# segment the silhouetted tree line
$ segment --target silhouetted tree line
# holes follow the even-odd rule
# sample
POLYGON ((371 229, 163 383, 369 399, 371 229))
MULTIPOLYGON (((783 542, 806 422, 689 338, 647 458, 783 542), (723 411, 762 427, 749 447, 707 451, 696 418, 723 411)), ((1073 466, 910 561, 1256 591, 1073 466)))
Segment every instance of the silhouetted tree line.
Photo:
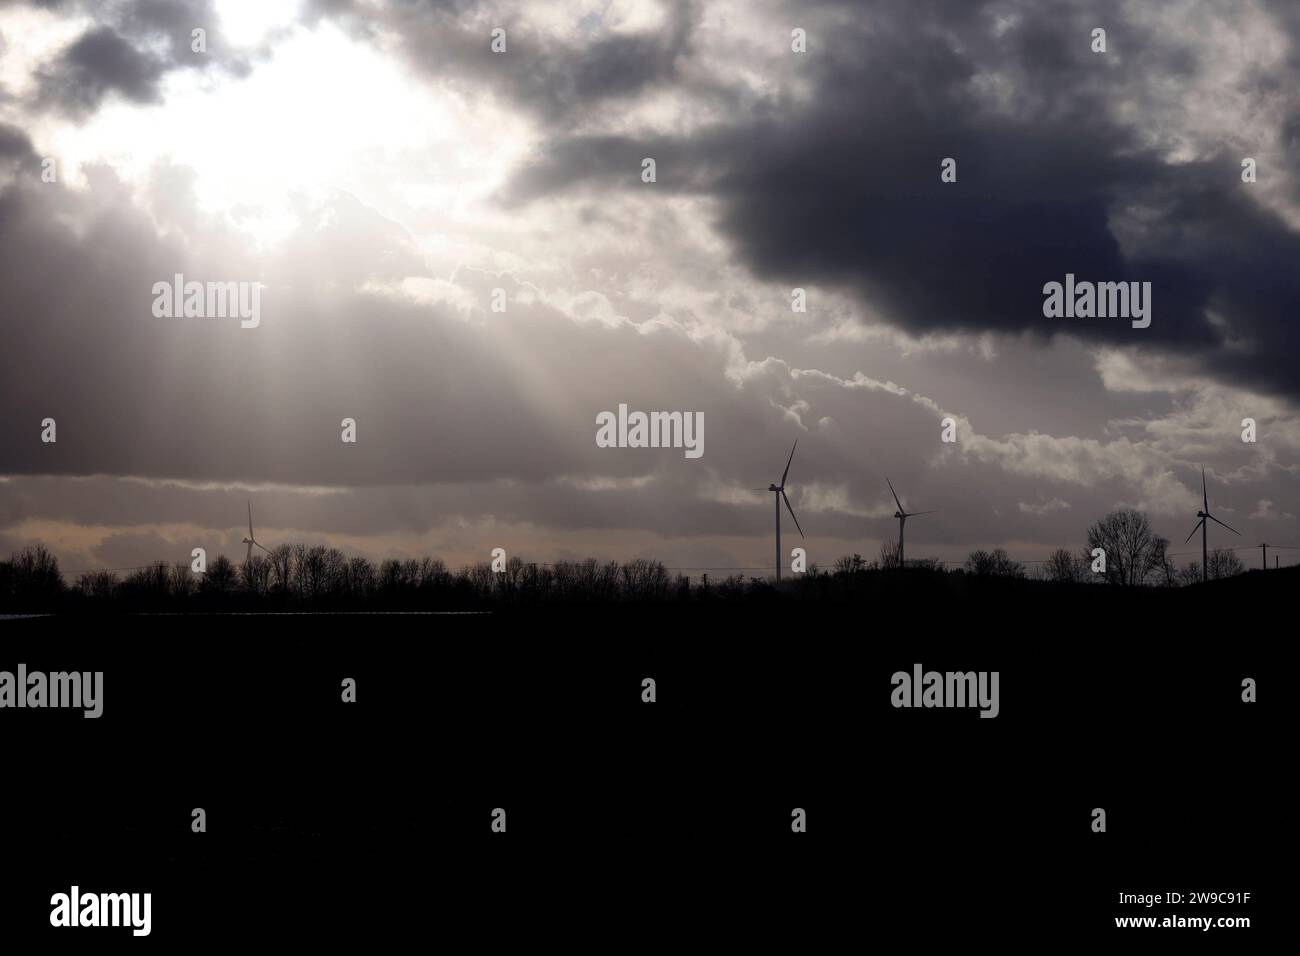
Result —
MULTIPOLYGON (((734 575, 712 581, 707 574, 699 581, 673 574, 660 562, 642 559, 622 563, 592 559, 543 565, 511 557, 499 573, 486 562, 453 571, 435 558, 373 561, 328 547, 285 544, 237 565, 221 554, 199 575, 187 564, 158 562, 122 576, 108 570, 83 573, 70 585, 65 582, 54 556, 41 544, 28 546, 0 563, 0 610, 15 612, 80 609, 157 610, 471 610, 523 604, 591 604, 758 600, 777 595, 835 600, 897 585, 900 571, 896 546, 886 541, 877 560, 868 562, 859 554, 839 558, 828 571, 815 566, 777 585, 767 577, 734 575)), ((1123 587, 1188 585, 1201 579, 1199 562, 1178 567, 1168 553, 1168 541, 1154 533, 1146 516, 1131 509, 1112 512, 1088 528, 1086 548, 1077 553, 1058 548, 1033 576, 1057 583, 1105 583, 1123 587), (1095 548, 1106 552, 1105 572, 1093 572, 1095 548)), ((1026 567, 998 548, 972 551, 962 567, 949 572, 935 559, 907 560, 908 584, 925 575, 1012 580, 1028 579, 1026 567)), ((1210 556, 1210 578, 1221 578, 1244 572, 1244 564, 1231 550, 1216 549, 1210 556)))
MULTIPOLYGON (((487 562, 451 571, 438 559, 385 560, 377 564, 361 556, 350 557, 335 548, 283 545, 237 566, 222 554, 209 562, 204 573, 194 573, 187 563, 158 562, 122 576, 109 570, 83 573, 70 585, 65 583, 54 556, 40 544, 25 548, 0 565, 0 607, 10 611, 34 611, 82 607, 161 610, 288 610, 305 607, 321 610, 376 609, 484 609, 505 603, 542 601, 559 603, 662 602, 691 593, 690 579, 671 575, 662 563, 641 559, 622 563, 592 559, 541 565, 512 557, 498 573, 487 562)), ((744 580, 738 576, 712 586, 719 597, 745 590, 744 580)))

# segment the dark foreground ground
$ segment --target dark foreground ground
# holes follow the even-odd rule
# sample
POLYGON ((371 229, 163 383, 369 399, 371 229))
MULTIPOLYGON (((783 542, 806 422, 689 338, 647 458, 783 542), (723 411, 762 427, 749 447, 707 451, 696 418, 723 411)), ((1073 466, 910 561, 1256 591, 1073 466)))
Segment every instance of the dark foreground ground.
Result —
POLYGON ((537 947, 613 951, 640 944, 676 949, 796 946, 803 953, 903 944, 920 953, 946 945, 1097 944, 1125 949, 1265 949, 1287 911, 1278 874, 1294 832, 1283 813, 1295 748, 1281 728, 1294 578, 1256 579, 1132 600, 1105 589, 879 589, 856 600, 740 602, 730 606, 504 608, 482 616, 59 616, 0 623, 0 669, 104 671, 104 713, 1 709, 0 949, 31 937, 93 951, 112 944, 180 952, 197 944, 359 941, 376 953, 395 947, 537 947), (999 671, 999 715, 891 707, 891 675, 919 663, 926 669, 999 671), (50 929, 50 896, 76 883, 85 891, 152 892, 152 936, 136 940, 127 929, 50 929), (1118 904, 1120 893, 1250 892, 1249 903, 1144 907, 1118 904), (1249 916, 1251 928, 1115 928, 1115 916, 1249 916), (1259 703, 1242 703, 1244 677, 1258 680, 1259 703), (192 808, 206 809, 208 833, 191 833, 192 808), (1107 833, 1091 832, 1092 808, 1107 810, 1107 833), (807 833, 790 832, 794 807, 807 810, 807 833), (507 833, 490 832, 495 807, 507 810, 507 833), (341 702, 341 681, 357 680, 357 703, 341 702), (641 701, 644 677, 657 681, 657 702, 641 701))

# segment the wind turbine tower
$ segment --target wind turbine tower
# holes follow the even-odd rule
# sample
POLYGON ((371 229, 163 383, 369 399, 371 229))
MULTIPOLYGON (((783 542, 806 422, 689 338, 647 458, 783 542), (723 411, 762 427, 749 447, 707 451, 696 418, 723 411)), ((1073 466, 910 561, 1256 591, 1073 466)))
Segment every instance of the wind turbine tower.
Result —
POLYGON ((1207 533, 1208 525, 1207 521, 1214 521, 1236 534, 1241 535, 1237 531, 1210 514, 1208 508, 1208 497, 1204 469, 1202 467, 1203 499, 1203 510, 1197 512, 1199 521, 1185 541, 1185 545, 1197 531, 1201 529, 1203 549, 1202 574, 1203 582, 1208 581, 1208 538, 1207 533))
POLYGON ((245 564, 247 564, 251 558, 251 553, 254 546, 260 548, 269 555, 271 552, 255 540, 251 514, 251 502, 248 502, 248 509, 249 531, 248 537, 240 541, 248 545, 245 564))
POLYGON ((909 513, 905 511, 890 481, 886 479, 897 506, 897 510, 894 515, 899 521, 898 558, 900 568, 904 566, 904 536, 905 522, 908 517, 937 513, 937 509, 928 511, 909 513))
POLYGON ((776 546, 775 555, 776 580, 780 582, 783 559, 781 548, 781 505, 782 499, 803 539, 804 535, 787 497, 785 493, 786 480, 797 444, 797 439, 794 444, 779 486, 774 484, 770 485, 766 490, 774 493, 776 546))

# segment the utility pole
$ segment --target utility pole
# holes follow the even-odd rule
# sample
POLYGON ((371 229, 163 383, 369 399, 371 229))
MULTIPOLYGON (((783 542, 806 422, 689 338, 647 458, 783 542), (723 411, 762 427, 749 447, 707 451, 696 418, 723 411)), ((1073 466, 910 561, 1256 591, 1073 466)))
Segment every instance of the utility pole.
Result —
POLYGON ((1262 569, 1265 570, 1267 569, 1267 549, 1268 545, 1266 543, 1262 543, 1261 545, 1263 557, 1262 564, 1262 569))

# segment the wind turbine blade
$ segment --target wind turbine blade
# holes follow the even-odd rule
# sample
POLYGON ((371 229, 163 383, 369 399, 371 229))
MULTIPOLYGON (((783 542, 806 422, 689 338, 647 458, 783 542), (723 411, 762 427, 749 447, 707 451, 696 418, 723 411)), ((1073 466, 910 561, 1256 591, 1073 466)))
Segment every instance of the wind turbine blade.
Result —
POLYGON ((908 516, 926 515, 929 514, 938 513, 938 509, 933 510, 929 510, 920 512, 913 513, 909 513, 908 516))
POLYGON ((781 496, 784 501, 789 512, 796 525, 796 527, 799 531, 801 538, 805 537, 800 526, 796 516, 784 491, 782 491, 781 496))
POLYGON ((253 531, 253 527, 251 515, 251 501, 247 503, 248 507, 249 531, 249 537, 252 538, 254 537, 253 531))
POLYGON ((895 491, 893 488, 892 484, 886 476, 887 483, 896 502, 899 513, 905 513, 905 510, 901 504, 895 491))
POLYGON ((1240 533, 1223 522, 1211 515, 1206 516, 1211 520, 1212 520, 1226 528, 1236 534, 1240 535, 1240 533))
POLYGON ((1206 487, 1206 482, 1204 469, 1202 466, 1203 492, 1203 503, 1204 505, 1203 510, 1208 513, 1208 495, 1206 487))
POLYGON ((253 542, 256 546, 261 549, 269 555, 273 553, 264 546, 257 542, 253 542))
POLYGON ((789 458, 787 462, 787 465, 783 474, 781 483, 781 487, 784 488, 785 483, 795 450, 797 447, 797 439, 796 439, 789 458))
POLYGON ((1184 543, 1187 544, 1204 523, 1204 519, 1201 519, 1189 534, 1187 538, 1184 543))

